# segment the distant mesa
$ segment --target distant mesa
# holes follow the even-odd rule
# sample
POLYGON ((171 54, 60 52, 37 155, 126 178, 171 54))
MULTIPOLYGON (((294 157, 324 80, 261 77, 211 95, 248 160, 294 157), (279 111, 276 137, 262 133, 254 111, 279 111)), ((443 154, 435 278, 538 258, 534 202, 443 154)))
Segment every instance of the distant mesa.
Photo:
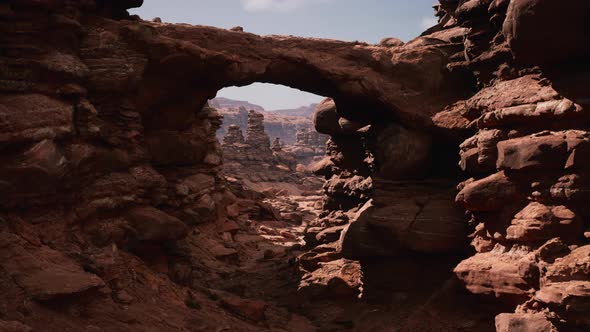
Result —
POLYGON ((220 110, 243 107, 249 110, 254 110, 260 112, 267 112, 263 107, 259 105, 253 104, 247 101, 235 100, 222 97, 218 97, 213 99, 209 101, 209 105, 220 110))
POLYGON ((285 109, 273 111, 267 111, 261 106, 245 101, 235 100, 223 97, 220 97, 210 100, 209 104, 218 110, 220 114, 224 116, 222 127, 217 133, 218 139, 222 140, 232 125, 236 125, 242 128, 247 128, 248 124, 248 111, 251 110, 264 114, 264 126, 266 131, 269 136, 274 138, 278 137, 285 144, 292 145, 297 142, 296 134, 301 129, 312 130, 312 117, 317 104, 312 104, 308 106, 304 106, 294 109, 285 109))

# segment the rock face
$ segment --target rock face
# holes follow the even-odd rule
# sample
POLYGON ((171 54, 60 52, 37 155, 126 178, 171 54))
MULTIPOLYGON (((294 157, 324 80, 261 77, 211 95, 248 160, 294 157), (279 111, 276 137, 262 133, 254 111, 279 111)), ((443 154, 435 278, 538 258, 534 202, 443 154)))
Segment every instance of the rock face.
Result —
POLYGON ((568 1, 559 6, 555 2, 539 0, 521 0, 510 2, 503 26, 503 33, 513 53, 520 62, 532 65, 542 65, 567 61, 570 57, 587 56, 590 49, 587 45, 590 37, 584 32, 588 29, 584 18, 590 11, 590 6, 587 2, 568 1), (568 13, 568 19, 562 21, 555 15, 559 12, 568 13))
POLYGON ((13 1, 0 3, 0 43, 3 51, 0 57, 0 147, 3 161, 0 167, 0 285, 0 331, 72 330, 181 330, 195 325, 200 316, 183 304, 186 288, 169 280, 180 261, 194 254, 195 248, 179 249, 196 225, 226 219, 225 206, 231 203, 232 197, 218 175, 222 154, 215 133, 221 124, 220 114, 206 105, 192 102, 201 92, 166 97, 167 103, 148 90, 161 90, 161 82, 148 79, 150 56, 148 52, 124 37, 123 26, 134 23, 126 12, 127 8, 140 5, 141 1, 13 1), (164 120, 155 114, 167 114, 164 120))
POLYGON ((341 111, 334 101, 326 100, 316 108, 314 123, 317 131, 331 135, 327 159, 314 171, 327 177, 325 208, 323 223, 335 222, 335 211, 343 210, 356 213, 340 238, 342 256, 351 259, 369 259, 379 256, 399 257, 401 253, 419 252, 445 259, 445 253, 464 250, 464 238, 469 231, 476 254, 455 264, 455 275, 471 293, 496 298, 497 302, 513 306, 515 313, 497 315, 496 322, 497 331, 556 330, 583 330, 589 327, 579 314, 587 304, 587 274, 576 269, 564 269, 562 281, 547 281, 552 269, 563 269, 562 260, 588 247, 588 208, 582 203, 586 196, 586 157, 582 157, 588 138, 587 92, 575 87, 587 79, 587 44, 582 32, 589 26, 581 16, 588 15, 587 5, 573 1, 562 7, 550 1, 475 1, 441 1, 438 7, 439 24, 425 32, 423 36, 405 44, 383 40, 382 45, 407 49, 429 37, 448 41, 464 50, 449 57, 448 70, 472 72, 477 84, 467 98, 459 98, 431 118, 438 130, 425 132, 400 120, 362 121, 341 111), (453 168, 450 155, 458 146, 460 153, 459 167, 470 179, 462 181, 455 191, 454 184, 463 176, 453 168), (469 212, 469 222, 448 200, 455 196, 456 204, 469 212), (557 24, 559 15, 573 19, 569 24, 557 24), (370 183, 364 192, 354 190, 370 183))
MULTIPOLYGON (((460 185, 456 201, 470 213, 470 223, 473 227, 472 244, 477 253, 461 262, 454 270, 457 276, 471 292, 484 295, 493 295, 501 301, 507 301, 517 308, 515 313, 497 315, 496 322, 497 331, 538 330, 548 331, 588 329, 587 323, 577 315, 587 301, 585 277, 559 264, 589 246, 584 232, 588 227, 588 210, 580 200, 585 190, 586 165, 579 152, 584 150, 588 138, 587 101, 578 94, 572 94, 567 86, 577 81, 567 69, 557 74, 553 69, 584 65, 587 59, 571 60, 587 53, 587 44, 579 31, 587 30, 587 21, 578 17, 589 14, 586 4, 572 1, 561 7, 550 1, 505 1, 469 1, 461 4, 454 13, 448 12, 459 24, 471 28, 465 43, 468 48, 467 64, 474 69, 481 88, 475 95, 450 107, 447 112, 466 117, 477 132, 460 145, 461 169, 472 177, 460 185), (554 269, 560 270, 563 278, 555 282, 549 281, 554 269), (552 25, 564 14, 572 21, 565 25, 552 25), (478 23, 489 21, 495 24, 485 29, 478 23), (551 63, 552 69, 543 69, 551 63)), ((588 76, 583 70, 580 76, 588 76)))
MULTIPOLYGON (((517 0, 445 0, 435 7, 440 22, 406 44, 390 38, 379 45, 279 36, 262 37, 242 31, 141 21, 125 12, 143 1, 9 1, 0 4, 0 145, 0 292, 0 329, 43 330, 50 326, 62 330, 223 330, 256 331, 308 325, 295 314, 264 304, 264 291, 233 282, 263 267, 264 274, 280 279, 282 271, 260 262, 289 257, 296 268, 298 289, 287 295, 309 294, 314 300, 334 298, 350 310, 321 328, 328 330, 386 330, 396 325, 410 331, 426 330, 467 331, 587 330, 590 293, 589 175, 588 56, 588 5, 583 1, 517 0), (245 85, 258 81, 282 84, 330 97, 317 107, 313 122, 318 132, 329 135, 325 157, 312 168, 326 179, 323 201, 304 202, 324 207, 319 219, 305 220, 285 203, 281 211, 257 199, 257 193, 239 189, 240 198, 230 191, 236 183, 222 178, 222 147, 215 136, 223 117, 206 103, 224 86, 245 85), (305 243, 287 229, 257 228, 273 241, 260 242, 259 233, 239 233, 252 228, 254 215, 261 221, 284 219, 303 229, 305 243), (234 269, 252 247, 262 253, 248 273, 234 269), (385 315, 376 315, 371 303, 385 304, 385 315), (294 256, 281 245, 288 242, 290 250, 306 249, 294 256)), ((249 112, 246 139, 237 127, 229 128, 223 146, 227 168, 236 160, 250 167, 257 181, 270 181, 298 169, 295 157, 285 149, 273 152, 261 113, 249 112)), ((300 130, 299 147, 316 144, 316 138, 300 130)), ((289 303, 289 308, 303 308, 310 303, 289 303)))

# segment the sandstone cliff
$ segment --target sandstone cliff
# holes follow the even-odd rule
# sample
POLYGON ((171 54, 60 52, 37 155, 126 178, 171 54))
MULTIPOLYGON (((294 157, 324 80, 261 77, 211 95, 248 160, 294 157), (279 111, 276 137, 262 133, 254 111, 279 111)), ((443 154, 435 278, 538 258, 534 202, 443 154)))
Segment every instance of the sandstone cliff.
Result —
MULTIPOLYGON (((0 146, 3 162, 0 168, 0 328, 4 330, 159 331, 359 330, 454 331, 583 331, 589 329, 588 306, 590 295, 588 189, 589 100, 588 95, 588 18, 590 6, 586 1, 516 0, 445 0, 435 7, 440 23, 405 45, 392 37, 378 45, 293 37, 252 35, 241 30, 147 22, 128 15, 127 8, 141 5, 142 0, 12 0, 0 2, 0 146), (215 133, 222 124, 220 114, 206 103, 220 88, 257 82, 282 84, 330 97, 318 106, 313 121, 318 132, 330 135, 325 158, 314 169, 326 179, 320 217, 304 219, 288 212, 317 206, 318 196, 270 205, 261 195, 220 174, 223 155, 215 133)), ((267 136, 254 135, 250 142, 269 149, 267 136)), ((260 135, 260 120, 250 126, 260 135)))
MULTIPOLYGON (((333 212, 318 221, 322 223, 341 223, 333 214, 341 209, 355 211, 366 202, 355 216, 355 221, 341 229, 340 247, 343 257, 362 260, 380 256, 400 258, 411 253, 423 253, 452 261, 454 251, 471 257, 456 262, 454 272, 461 285, 484 301, 497 305, 487 315, 504 311, 495 318, 496 331, 580 331, 589 328, 582 312, 587 312, 589 276, 587 269, 589 242, 585 175, 585 147, 588 142, 588 94, 580 85, 587 81, 588 49, 587 21, 582 18, 590 12, 588 4, 575 1, 557 2, 538 0, 472 0, 468 1, 441 1, 436 7, 439 23, 421 37, 395 49, 413 48, 415 44, 449 42, 448 47, 457 47, 445 66, 449 71, 472 73, 472 89, 463 90, 470 96, 452 102, 431 117, 434 127, 427 131, 400 121, 350 123, 351 118, 329 100, 316 109, 315 124, 317 131, 331 135, 328 158, 316 172, 327 177, 325 208, 333 212), (468 233, 474 253, 466 250, 464 242, 468 233), (451 201, 468 211, 468 221, 451 201), (460 159, 452 157, 458 146, 460 159), (460 172, 452 166, 458 161, 460 172)), ((451 330, 460 329, 458 317, 438 307, 437 302, 467 302, 450 295, 448 287, 443 289, 424 310, 434 312, 451 330)), ((418 314, 409 323, 410 330, 428 329, 434 323, 427 314, 418 314)), ((459 306, 454 308, 468 318, 474 313, 459 306)), ((429 258, 418 258, 409 264, 426 264, 429 258)))

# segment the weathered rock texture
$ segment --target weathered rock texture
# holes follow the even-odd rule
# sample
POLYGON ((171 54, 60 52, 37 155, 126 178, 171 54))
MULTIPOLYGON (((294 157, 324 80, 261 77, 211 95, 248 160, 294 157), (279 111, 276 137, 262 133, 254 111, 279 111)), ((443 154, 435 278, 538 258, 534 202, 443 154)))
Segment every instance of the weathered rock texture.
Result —
POLYGON ((225 311, 199 293, 193 299, 206 309, 204 314, 184 304, 188 289, 181 280, 197 280, 197 265, 189 263, 199 250, 191 242, 196 224, 222 224, 227 218, 226 206, 236 200, 218 175, 222 154, 215 133, 221 124, 220 114, 200 101, 198 86, 190 95, 162 87, 163 81, 176 81, 174 73, 160 81, 151 65, 176 57, 169 47, 181 47, 179 42, 162 37, 155 44, 139 46, 125 30, 140 23, 114 20, 128 17, 127 8, 140 5, 140 1, 14 1, 0 2, 0 147, 3 160, 0 174, 0 331, 74 331, 176 330, 213 329, 224 324, 235 324, 246 330, 257 330, 238 318, 224 317, 225 311), (166 96, 156 92, 166 90, 166 96))
MULTIPOLYGON (((256 295, 239 287, 225 286, 241 297, 208 286, 219 284, 247 247, 231 244, 242 228, 239 203, 219 175, 223 155, 214 133, 221 125, 221 115, 206 104, 221 87, 262 82, 282 84, 332 98, 319 105, 313 121, 318 132, 330 135, 325 158, 314 169, 327 178, 323 214, 306 228, 306 249, 297 260, 302 271, 299 293, 317 300, 333 297, 351 305, 352 318, 333 320, 330 329, 385 330, 394 325, 409 331, 432 330, 450 331, 587 330, 590 293, 588 185, 589 106, 588 89, 588 5, 583 1, 521 0, 444 0, 436 8, 440 23, 406 44, 390 38, 379 45, 279 36, 262 37, 236 30, 146 22, 128 16, 126 9, 143 1, 111 1, 11 0, 0 3, 0 147, 3 161, 0 171, 0 307, 0 328, 21 330, 55 328, 61 330, 225 330, 254 331, 279 328, 300 332, 307 321, 245 297, 256 295), (386 314, 378 316, 368 302, 383 304, 386 314), (470 232, 474 252, 465 244, 470 232)), ((261 118, 254 116, 244 144, 253 143, 272 156, 269 139, 261 130, 261 118)), ((251 203, 260 218, 280 218, 271 205, 251 203)), ((226 144, 242 144, 240 132, 234 128, 226 144)), ((280 250, 267 249, 262 259, 274 258, 280 250)), ((280 239, 294 236, 286 231, 280 239)), ((303 300, 292 307, 305 307, 303 300)))
MULTIPOLYGON (((561 261, 579 260, 570 267, 587 264, 590 257, 578 254, 589 248, 586 167, 586 145, 589 139, 588 93, 578 86, 587 80, 587 35, 589 6, 572 0, 562 6, 552 1, 534 0, 493 1, 472 0, 468 1, 443 1, 436 7, 440 22, 421 37, 404 45, 390 45, 396 49, 413 48, 414 44, 437 41, 458 52, 448 57, 447 69, 452 72, 470 72, 476 80, 471 98, 455 100, 430 118, 436 129, 425 131, 401 120, 359 121, 328 100, 317 107, 315 118, 316 130, 331 135, 327 157, 316 172, 327 177, 325 208, 329 211, 356 209, 370 199, 356 214, 340 237, 340 251, 345 258, 368 259, 378 256, 399 257, 400 253, 417 252, 444 258, 444 252, 465 251, 464 238, 468 229, 476 253, 456 265, 454 272, 467 290, 499 304, 491 311, 516 310, 515 314, 500 314, 496 319, 497 331, 544 330, 585 330, 589 324, 579 313, 588 310, 588 273, 566 267, 561 261), (452 154, 458 145, 460 152, 459 168, 469 178, 453 188, 463 175, 452 168, 452 154), (466 222, 461 210, 448 201, 454 198, 458 205, 469 212, 470 220, 466 222), (559 281, 547 278, 555 269, 560 276, 559 281)), ((341 223, 334 213, 325 212, 320 224, 341 223)))
POLYGON ((588 210, 584 203, 586 170, 584 153, 590 134, 588 130, 587 98, 582 94, 571 94, 569 86, 577 85, 580 78, 586 76, 587 35, 579 33, 588 29, 588 23, 582 18, 590 13, 590 7, 580 2, 571 1, 559 6, 552 1, 514 0, 509 1, 470 1, 460 5, 453 16, 456 22, 472 29, 466 37, 470 55, 466 64, 474 70, 481 88, 471 99, 457 103, 448 112, 461 114, 470 120, 477 133, 461 144, 461 168, 473 178, 462 183, 456 201, 471 213, 472 243, 477 253, 459 264, 454 271, 469 290, 477 294, 490 295, 518 306, 514 317, 499 315, 495 322, 498 330, 509 330, 513 320, 529 329, 551 330, 554 326, 566 330, 587 329, 589 323, 578 315, 587 308, 589 290, 586 282, 590 276, 564 267, 561 262, 580 258, 579 253, 589 248, 583 231, 588 228, 588 210), (581 69, 574 78, 569 68, 577 63, 581 69), (550 279, 554 272, 560 275, 559 281, 550 279), (568 23, 556 23, 567 16, 568 23), (484 22, 493 22, 487 28, 484 22))
MULTIPOLYGON (((349 143, 336 148, 319 172, 330 177, 326 186, 328 209, 348 208, 372 198, 341 238, 343 257, 356 258, 397 255, 403 249, 438 254, 462 247, 462 214, 448 203, 454 193, 451 183, 462 176, 443 166, 452 150, 444 149, 443 159, 432 145, 447 141, 446 147, 452 149, 456 138, 466 137, 460 148, 460 168, 471 178, 461 183, 455 199, 459 206, 469 210, 472 245, 476 253, 458 264, 454 270, 457 277, 471 293, 483 296, 482 300, 510 306, 517 313, 499 315, 496 319, 497 331, 544 330, 585 330, 589 324, 579 313, 588 313, 588 273, 579 270, 590 258, 580 253, 588 249, 588 209, 586 205, 586 146, 589 141, 588 93, 578 85, 587 80, 587 35, 588 23, 582 18, 590 13, 587 5, 571 0, 562 6, 550 1, 519 0, 505 1, 472 0, 468 1, 443 1, 437 8, 441 23, 426 32, 424 36, 401 47, 406 47, 424 38, 439 38, 457 33, 454 42, 464 50, 448 58, 447 70, 471 72, 477 81, 477 92, 467 99, 456 101, 431 118, 444 135, 437 138, 436 131, 417 132, 400 121, 387 125, 372 122, 360 123, 355 129, 357 151, 346 156, 353 144, 349 143), (372 180, 372 189, 362 195, 352 195, 354 186, 372 180), (425 169, 434 163, 445 181, 432 182, 434 172, 425 169), (373 162, 367 173, 355 175, 367 161, 373 162), (347 162, 353 165, 346 168, 339 166, 347 162), (552 280, 553 272, 561 276, 552 280), (357 129, 368 123, 370 128, 357 129)), ((333 143, 346 134, 341 111, 325 103, 316 110, 315 124, 318 131, 331 134, 333 143)))

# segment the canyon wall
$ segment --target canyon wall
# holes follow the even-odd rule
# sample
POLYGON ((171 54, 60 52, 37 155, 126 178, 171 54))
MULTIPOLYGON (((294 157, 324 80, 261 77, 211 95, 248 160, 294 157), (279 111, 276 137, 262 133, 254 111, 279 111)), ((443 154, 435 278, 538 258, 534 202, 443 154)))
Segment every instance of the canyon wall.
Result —
MULTIPOLYGON (((327 179, 322 214, 307 227, 305 251, 296 261, 302 269, 301 292, 321 297, 335 296, 388 299, 396 309, 364 322, 394 322, 401 330, 538 331, 588 329, 589 280, 588 167, 588 24, 590 5, 583 1, 515 0, 444 0, 436 8, 440 23, 405 45, 391 37, 379 45, 281 36, 262 37, 239 30, 143 21, 125 11, 143 1, 10 0, 0 3, 0 147, 3 161, 0 171, 0 291, 0 328, 19 331, 42 330, 49 326, 64 330, 209 330, 229 325, 240 331, 256 331, 300 323, 287 313, 271 310, 263 326, 258 324, 265 305, 213 289, 228 277, 239 253, 229 244, 243 226, 236 210, 237 198, 221 175, 222 150, 214 134, 222 124, 220 114, 206 103, 223 87, 263 82, 282 84, 332 98, 319 105, 313 121, 318 132, 330 135, 325 159, 314 170, 327 179)), ((272 208, 258 203, 259 214, 274 215, 272 208)))
POLYGON ((218 229, 226 229, 227 207, 236 200, 218 175, 222 159, 221 148, 214 134, 221 125, 221 117, 215 110, 182 94, 156 103, 161 110, 172 116, 162 121, 149 117, 142 95, 151 89, 166 90, 160 83, 140 87, 156 47, 139 50, 123 38, 124 26, 114 19, 129 18, 126 8, 140 5, 142 1, 3 1, 0 6, 0 115, 2 162, 0 180, 0 331, 64 331, 180 330, 192 325, 216 326, 240 319, 223 317, 224 311, 213 308, 201 314, 183 301, 198 301, 200 294, 187 293, 186 284, 198 278, 201 268, 194 263, 199 251, 193 243, 203 242, 195 231, 195 225, 209 224, 218 229), (185 107, 181 116, 171 105, 176 102, 185 107))
MULTIPOLYGON (((381 256, 400 257, 410 252, 434 254, 443 259, 445 253, 459 250, 470 257, 459 262, 454 269, 455 276, 469 292, 480 296, 482 302, 499 305, 491 311, 508 312, 496 315, 495 326, 498 331, 581 331, 588 327, 587 313, 590 290, 588 267, 590 244, 587 201, 586 147, 589 143, 588 91, 582 87, 588 80, 588 22, 584 19, 590 12, 589 4, 575 1, 560 3, 538 0, 473 0, 469 1, 442 1, 436 6, 439 24, 425 32, 423 36, 397 48, 411 47, 417 42, 441 42, 445 37, 455 49, 445 67, 450 71, 470 72, 475 80, 471 97, 453 102, 432 117, 435 128, 419 131, 399 121, 373 123, 367 128, 362 122, 347 132, 347 120, 330 100, 316 110, 315 125, 318 131, 331 135, 328 158, 316 172, 327 177, 325 207, 329 210, 356 209, 369 199, 353 223, 343 230, 340 240, 343 257, 359 259, 381 256), (468 233, 474 253, 464 247, 468 233), (451 201, 468 211, 468 219, 451 201), (461 172, 452 166, 458 162, 461 172)), ((458 322, 444 322, 450 326, 458 322)))

